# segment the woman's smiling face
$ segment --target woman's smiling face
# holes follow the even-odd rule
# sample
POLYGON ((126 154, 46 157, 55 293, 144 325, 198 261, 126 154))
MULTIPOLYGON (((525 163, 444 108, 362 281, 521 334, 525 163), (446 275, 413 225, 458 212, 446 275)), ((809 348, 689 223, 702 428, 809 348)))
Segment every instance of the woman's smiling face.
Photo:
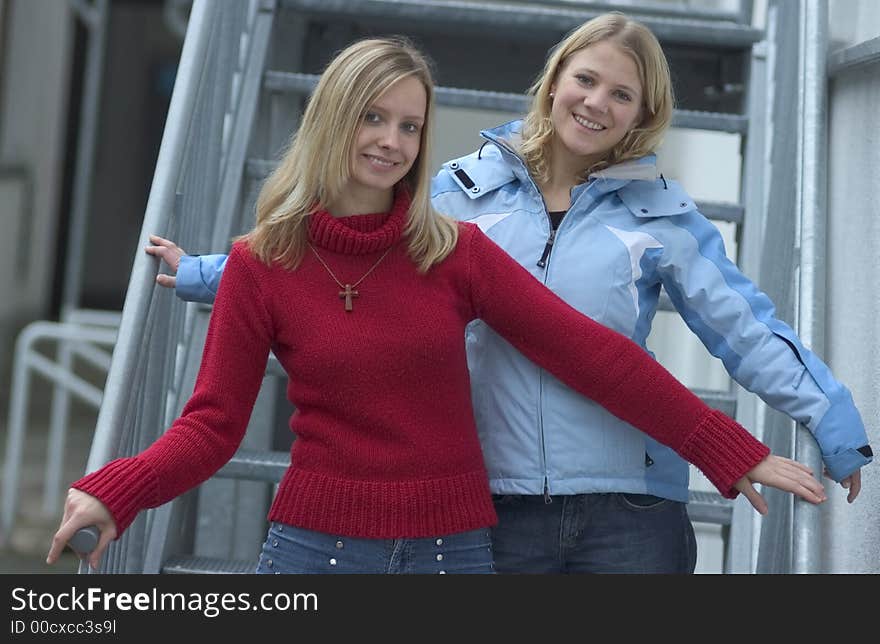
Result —
POLYGON ((553 96, 551 119, 555 132, 553 154, 569 161, 573 166, 583 169, 602 159, 640 120, 642 115, 643 91, 638 70, 633 59, 611 41, 602 41, 573 53, 561 68, 551 89, 553 96))

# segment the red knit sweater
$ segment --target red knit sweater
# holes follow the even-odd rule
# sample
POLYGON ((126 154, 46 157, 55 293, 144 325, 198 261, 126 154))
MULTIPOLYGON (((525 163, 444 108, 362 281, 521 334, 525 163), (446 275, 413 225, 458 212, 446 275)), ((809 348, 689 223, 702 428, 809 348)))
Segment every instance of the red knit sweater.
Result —
POLYGON ((290 423, 295 436, 290 463, 268 516, 271 520, 338 535, 380 538, 436 536, 493 525, 496 521, 472 412, 465 348, 465 326, 474 318, 481 318, 538 365, 699 466, 724 495, 735 496, 734 483, 770 451, 730 418, 707 407, 634 342, 574 311, 471 224, 461 223, 456 250, 426 274, 418 273, 401 238, 409 201, 399 194, 390 213, 336 219, 324 211, 310 217, 310 236, 318 252, 342 283, 357 281, 390 246, 389 255, 360 283, 352 312, 346 312, 337 285, 310 251, 295 271, 258 262, 242 241, 234 244, 217 294, 194 394, 170 429, 142 454, 116 460, 73 484, 102 500, 112 513, 120 535, 141 509, 161 505, 209 478, 230 459, 240 443, 263 378, 270 348, 289 375, 288 395, 297 410, 290 423))

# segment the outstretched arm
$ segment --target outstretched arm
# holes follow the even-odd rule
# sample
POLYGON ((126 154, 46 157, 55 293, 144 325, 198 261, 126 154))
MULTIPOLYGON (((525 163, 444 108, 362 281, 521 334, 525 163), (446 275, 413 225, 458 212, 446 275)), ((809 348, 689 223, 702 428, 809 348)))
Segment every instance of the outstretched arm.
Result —
POLYGON ((665 250, 658 264, 658 272, 671 299, 685 322, 713 354, 721 360, 731 377, 748 390, 760 396, 767 404, 806 426, 816 439, 822 454, 827 475, 848 490, 848 501, 853 503, 861 488, 860 468, 872 461, 872 454, 863 422, 848 389, 834 377, 827 365, 803 345, 793 329, 776 317, 774 303, 730 261, 726 254, 722 238, 716 227, 697 212, 676 217, 676 225, 667 227, 662 240, 665 250))
POLYGON ((64 517, 49 552, 48 561, 56 560, 66 541, 80 528, 94 523, 101 532, 97 553, 90 556, 90 561, 97 562, 106 542, 122 534, 141 510, 159 506, 208 479, 233 456, 241 441, 264 376, 272 339, 272 322, 243 251, 231 265, 212 312, 199 372, 194 390, 179 418, 148 448, 135 456, 118 458, 73 483, 64 517))
POLYGON ((766 512, 766 502, 752 487, 752 483, 761 483, 780 488, 813 503, 821 503, 825 497, 823 487, 808 469, 792 461, 769 455, 769 449, 728 416, 707 406, 645 351, 633 341, 581 314, 549 290, 475 227, 463 227, 462 243, 471 243, 471 292, 475 313, 526 356, 583 395, 593 400, 618 417, 671 448, 702 470, 723 495, 732 498, 742 491, 759 512, 766 512))

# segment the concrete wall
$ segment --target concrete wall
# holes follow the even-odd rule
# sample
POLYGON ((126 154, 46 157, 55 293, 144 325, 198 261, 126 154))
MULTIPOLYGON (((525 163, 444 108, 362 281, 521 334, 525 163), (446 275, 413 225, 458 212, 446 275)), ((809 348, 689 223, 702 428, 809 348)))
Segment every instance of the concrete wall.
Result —
MULTIPOLYGON (((880 62, 839 73, 829 83, 828 190, 828 236, 827 357, 837 376, 849 386, 868 428, 869 438, 877 454, 880 449, 880 292, 875 273, 880 255, 880 113, 880 62)), ((875 463, 863 470, 863 491, 854 506, 848 506, 838 490, 833 496, 824 522, 823 569, 836 572, 863 573, 880 573, 880 476, 875 463)), ((873 0, 837 0, 830 3, 831 34, 836 46, 856 45, 880 37, 880 4, 873 0)))

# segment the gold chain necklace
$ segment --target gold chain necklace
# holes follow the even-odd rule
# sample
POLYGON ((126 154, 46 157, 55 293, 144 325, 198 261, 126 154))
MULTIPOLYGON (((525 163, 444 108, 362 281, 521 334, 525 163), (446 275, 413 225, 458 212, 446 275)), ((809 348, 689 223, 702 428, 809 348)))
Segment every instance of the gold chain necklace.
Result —
POLYGON ((330 276, 337 284, 343 290, 339 292, 339 298, 344 300, 345 312, 353 312, 353 298, 359 297, 358 291, 354 290, 382 261, 394 246, 390 246, 365 274, 352 284, 347 283, 343 284, 335 275, 327 264, 312 245, 310 242, 308 245, 311 250, 330 276))

